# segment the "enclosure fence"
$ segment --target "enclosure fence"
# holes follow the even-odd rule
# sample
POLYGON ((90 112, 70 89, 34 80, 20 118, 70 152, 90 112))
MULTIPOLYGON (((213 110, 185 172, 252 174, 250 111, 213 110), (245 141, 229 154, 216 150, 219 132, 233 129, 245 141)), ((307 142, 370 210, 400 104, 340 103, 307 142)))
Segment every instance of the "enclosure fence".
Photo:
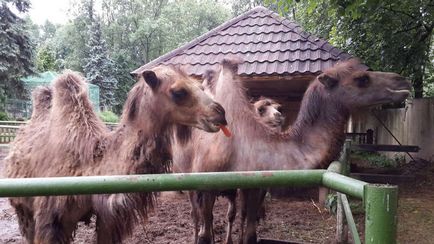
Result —
POLYGON ((398 190, 396 186, 377 184, 371 184, 345 176, 348 171, 347 160, 350 145, 346 144, 340 161, 332 162, 327 170, 290 170, 268 171, 224 172, 200 173, 131 175, 95 176, 69 177, 29 178, 0 179, 0 197, 21 197, 89 194, 102 194, 190 190, 217 190, 280 187, 300 187, 323 186, 338 192, 338 222, 336 239, 341 242, 344 237, 347 224, 353 237, 354 243, 361 243, 346 195, 362 200, 365 212, 365 243, 376 243, 381 244, 396 243, 398 190))

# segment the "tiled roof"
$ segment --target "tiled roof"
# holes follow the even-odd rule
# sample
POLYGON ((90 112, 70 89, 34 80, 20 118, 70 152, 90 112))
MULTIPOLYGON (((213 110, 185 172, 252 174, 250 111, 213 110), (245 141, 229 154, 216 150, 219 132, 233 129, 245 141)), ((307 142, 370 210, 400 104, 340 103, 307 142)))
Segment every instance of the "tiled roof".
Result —
POLYGON ((216 65, 227 55, 237 55, 244 61, 238 69, 238 73, 243 76, 262 75, 316 74, 322 70, 332 66, 336 61, 348 59, 350 55, 332 46, 328 42, 303 31, 301 27, 296 23, 281 17, 276 13, 262 7, 257 7, 247 12, 226 22, 212 30, 186 44, 144 65, 131 73, 137 74, 158 64, 185 64, 189 73, 195 75, 201 75, 208 69, 216 65))

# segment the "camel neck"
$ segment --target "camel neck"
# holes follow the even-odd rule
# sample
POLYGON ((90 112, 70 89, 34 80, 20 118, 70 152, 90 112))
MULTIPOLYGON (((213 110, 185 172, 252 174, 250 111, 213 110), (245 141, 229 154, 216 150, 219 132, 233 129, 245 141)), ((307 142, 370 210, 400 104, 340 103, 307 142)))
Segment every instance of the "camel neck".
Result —
POLYGON ((237 170, 305 169, 323 167, 338 156, 344 141, 344 129, 349 113, 347 109, 338 103, 324 91, 322 86, 314 83, 306 92, 296 121, 288 131, 281 133, 277 133, 259 121, 248 102, 238 81, 227 85, 231 88, 224 90, 225 97, 216 97, 226 109, 228 120, 235 136, 232 143, 222 139, 221 143, 230 143, 235 144, 233 154, 234 160, 241 163, 229 166, 237 170), (250 162, 247 166, 246 162, 250 162))
POLYGON ((309 168, 313 168, 322 167, 326 165, 331 161, 336 159, 344 142, 345 136, 345 126, 349 117, 349 113, 348 109, 339 103, 324 90, 324 87, 314 83, 307 91, 301 105, 297 118, 289 132, 291 139, 299 142, 301 154, 311 154, 316 161, 306 162, 309 168))

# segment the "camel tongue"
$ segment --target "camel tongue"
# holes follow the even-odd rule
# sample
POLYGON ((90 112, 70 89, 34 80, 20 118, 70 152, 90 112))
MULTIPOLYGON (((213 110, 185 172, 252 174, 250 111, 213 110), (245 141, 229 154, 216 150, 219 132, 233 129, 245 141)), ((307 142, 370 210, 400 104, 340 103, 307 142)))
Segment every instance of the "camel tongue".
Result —
POLYGON ((222 125, 219 126, 222 131, 226 137, 231 137, 231 135, 232 135, 230 131, 226 126, 222 125))

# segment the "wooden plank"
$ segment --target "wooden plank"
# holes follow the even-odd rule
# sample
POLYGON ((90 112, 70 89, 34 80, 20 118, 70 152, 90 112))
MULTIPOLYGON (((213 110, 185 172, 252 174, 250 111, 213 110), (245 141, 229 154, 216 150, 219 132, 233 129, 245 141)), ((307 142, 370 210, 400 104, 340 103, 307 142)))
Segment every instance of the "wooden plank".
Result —
POLYGON ((396 184, 410 182, 414 181, 415 176, 413 175, 403 175, 383 174, 362 173, 350 173, 351 177, 357 179, 367 182, 372 183, 392 184, 396 184))
POLYGON ((350 146, 352 150, 364 151, 368 151, 372 152, 377 151, 398 152, 417 152, 421 149, 420 148, 419 146, 411 145, 395 145, 375 144, 354 144, 350 146))
POLYGON ((302 244, 302 242, 291 241, 287 241, 274 239, 260 238, 257 243, 260 244, 302 244))

